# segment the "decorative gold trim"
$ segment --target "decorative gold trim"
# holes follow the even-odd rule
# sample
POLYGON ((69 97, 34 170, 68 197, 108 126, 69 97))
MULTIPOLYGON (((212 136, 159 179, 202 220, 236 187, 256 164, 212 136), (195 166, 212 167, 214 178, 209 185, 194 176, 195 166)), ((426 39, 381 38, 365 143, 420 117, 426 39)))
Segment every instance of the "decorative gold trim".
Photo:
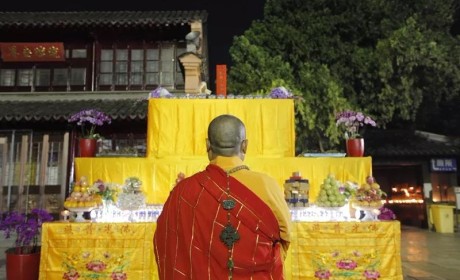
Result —
POLYGON ((234 264, 232 256, 233 251, 232 251, 234 243, 236 243, 240 238, 238 231, 231 223, 231 215, 230 211, 234 208, 236 201, 230 196, 230 179, 229 181, 230 174, 244 169, 249 170, 249 167, 245 165, 240 165, 226 171, 226 182, 227 180, 226 193, 227 197, 222 202, 223 209, 227 212, 227 222, 220 235, 220 239, 228 249, 228 258, 227 262, 228 272, 228 279, 231 280, 233 277, 233 272, 234 264))

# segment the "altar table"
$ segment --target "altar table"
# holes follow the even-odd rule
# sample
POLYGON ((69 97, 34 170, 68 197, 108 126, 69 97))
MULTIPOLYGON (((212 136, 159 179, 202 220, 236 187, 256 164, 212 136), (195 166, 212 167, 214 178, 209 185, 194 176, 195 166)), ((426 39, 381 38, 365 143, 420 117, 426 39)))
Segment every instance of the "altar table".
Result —
MULTIPOLYGON (((161 159, 151 158, 75 158, 76 181, 84 175, 90 184, 99 179, 108 182, 123 184, 126 178, 136 176, 142 181, 143 190, 147 197, 147 202, 151 204, 164 204, 174 184, 179 172, 183 172, 187 176, 204 169, 210 161, 205 157, 170 157, 161 159)), ((333 174, 340 182, 351 181, 361 184, 365 182, 366 177, 372 174, 372 157, 313 158, 301 157, 278 158, 276 159, 247 157, 245 163, 252 170, 268 174, 277 180, 280 186, 296 171, 300 172, 302 177, 309 180, 310 188, 310 201, 315 201, 320 185, 329 174, 333 174)))
MULTIPOLYGON (((285 264, 286 279, 294 280, 303 279, 316 280, 315 274, 320 275, 331 274, 330 279, 350 280, 361 279, 372 279, 378 274, 380 280, 403 280, 400 253, 400 223, 396 221, 381 221, 379 222, 294 222, 291 244, 285 264)), ((157 280, 158 276, 153 249, 153 239, 156 223, 90 223, 49 222, 43 224, 40 270, 40 280, 55 280, 78 273, 81 279, 109 279, 113 272, 120 277, 126 275, 126 279, 145 280, 157 280)))

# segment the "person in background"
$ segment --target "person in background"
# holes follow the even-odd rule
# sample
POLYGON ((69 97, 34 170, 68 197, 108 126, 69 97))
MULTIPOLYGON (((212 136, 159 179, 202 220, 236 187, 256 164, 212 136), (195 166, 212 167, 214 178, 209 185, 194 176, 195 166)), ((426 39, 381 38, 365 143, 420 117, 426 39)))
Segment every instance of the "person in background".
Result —
POLYGON ((204 170, 180 180, 171 192, 157 221, 157 226, 154 238, 154 250, 160 280, 187 279, 253 279, 284 279, 283 265, 290 242, 290 212, 279 184, 271 177, 265 174, 253 171, 243 164, 248 145, 245 126, 241 120, 232 115, 220 115, 212 120, 208 127, 207 152, 210 163, 204 170))

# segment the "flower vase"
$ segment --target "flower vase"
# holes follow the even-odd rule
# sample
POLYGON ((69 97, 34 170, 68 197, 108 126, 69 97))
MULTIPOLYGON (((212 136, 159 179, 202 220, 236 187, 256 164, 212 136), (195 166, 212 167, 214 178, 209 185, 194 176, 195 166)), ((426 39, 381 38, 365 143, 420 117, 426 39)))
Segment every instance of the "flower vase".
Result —
POLYGON ((102 202, 102 211, 104 216, 107 217, 112 216, 115 209, 114 210, 115 205, 113 201, 109 199, 103 199, 102 202))
POLYGON ((97 139, 91 138, 82 138, 80 139, 79 140, 79 147, 80 157, 94 157, 96 153, 97 149, 97 139))
POLYGON ((354 138, 350 139, 347 139, 346 142, 346 146, 347 156, 350 157, 362 157, 364 154, 364 139, 362 138, 354 138))
POLYGON ((377 214, 376 209, 364 209, 363 212, 364 212, 364 216, 361 219, 361 221, 378 221, 378 212, 377 214))
POLYGON ((15 248, 11 248, 5 251, 6 257, 6 280, 37 280, 39 277, 40 255, 40 250, 32 253, 22 253, 22 254, 15 252, 15 248))

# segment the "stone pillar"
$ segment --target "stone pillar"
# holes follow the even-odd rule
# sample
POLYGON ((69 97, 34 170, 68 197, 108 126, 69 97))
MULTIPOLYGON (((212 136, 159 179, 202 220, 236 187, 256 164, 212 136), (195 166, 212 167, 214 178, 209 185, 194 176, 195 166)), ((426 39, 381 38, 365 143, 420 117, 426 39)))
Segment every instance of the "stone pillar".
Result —
POLYGON ((179 60, 184 67, 185 75, 185 90, 184 88, 185 93, 195 93, 195 94, 199 92, 199 86, 201 82, 201 72, 202 60, 199 56, 194 53, 185 53, 179 56, 179 60))

